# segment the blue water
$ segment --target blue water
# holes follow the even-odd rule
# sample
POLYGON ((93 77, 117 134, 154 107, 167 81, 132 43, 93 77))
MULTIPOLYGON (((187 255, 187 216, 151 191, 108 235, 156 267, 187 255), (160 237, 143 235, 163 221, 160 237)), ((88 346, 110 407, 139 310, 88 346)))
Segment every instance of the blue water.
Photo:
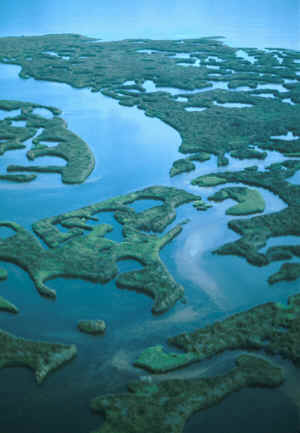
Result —
MULTIPOLYGON (((266 278, 280 267, 280 261, 263 268, 252 267, 242 258, 211 255, 211 251, 224 243, 239 238, 226 225, 231 218, 223 213, 235 202, 227 200, 202 213, 197 211, 189 204, 177 209, 177 223, 188 217, 190 221, 176 239, 162 250, 160 255, 175 279, 184 286, 188 304, 179 304, 162 316, 152 316, 151 311, 153 300, 143 294, 117 288, 114 280, 104 285, 79 280, 58 278, 47 283, 57 292, 56 302, 40 297, 28 275, 21 269, 11 264, 0 263, 9 273, 8 280, 0 283, 1 294, 20 308, 20 314, 0 313, 0 327, 26 338, 77 344, 79 356, 68 365, 49 375, 43 386, 36 386, 32 371, 22 368, 0 370, 1 388, 1 426, 13 433, 26 430, 31 433, 49 433, 54 431, 85 433, 99 426, 103 419, 89 410, 89 400, 102 393, 124 391, 126 383, 147 373, 131 366, 140 351, 151 345, 165 343, 167 337, 186 330, 190 330, 267 301, 286 301, 288 295, 299 291, 299 282, 285 282, 269 287, 266 278), (104 319, 107 323, 107 334, 96 338, 78 332, 76 326, 78 319, 104 319)), ((25 186, 1 182, 1 220, 14 220, 29 229, 34 221, 155 184, 171 185, 183 188, 206 198, 220 188, 194 188, 189 181, 198 175, 223 170, 217 167, 215 157, 204 163, 196 163, 196 171, 169 179, 168 172, 174 160, 182 157, 178 150, 181 140, 178 133, 157 119, 147 117, 136 108, 121 107, 116 101, 85 89, 77 90, 62 84, 18 79, 19 67, 0 65, 0 81, 1 99, 14 99, 55 106, 61 109, 70 129, 86 141, 94 152, 96 160, 95 170, 83 185, 62 185, 60 175, 40 173, 35 181, 25 186)), ((45 2, 30 0, 18 8, 14 2, 1 4, 1 36, 70 32, 86 34, 108 40, 136 37, 173 39, 206 36, 220 34, 226 36, 226 41, 235 46, 300 48, 299 1, 266 1, 255 5, 249 0, 242 2, 230 0, 224 5, 212 0, 180 2, 174 1, 144 3, 112 1, 109 5, 91 0, 83 4, 72 0, 45 2)), ((220 405, 192 418, 184 433, 195 433, 203 425, 214 433, 241 431, 287 433, 287 418, 289 433, 296 433, 299 424, 294 402, 284 394, 285 387, 278 391, 260 390, 246 390, 229 397, 220 405), (265 410, 262 423, 246 424, 245 420, 252 416, 250 401, 255 401, 259 410, 265 410), (224 424, 233 407, 239 415, 224 424)), ((105 236, 117 241, 122 241, 121 227, 109 212, 97 214, 99 221, 113 225, 114 230, 105 236)), ((8 152, 3 156, 1 168, 10 163, 27 163, 26 152, 31 145, 30 139, 25 150, 8 152)), ((266 201, 266 213, 280 210, 286 205, 270 192, 260 189, 266 201)), ((272 162, 285 159, 276 152, 269 152, 265 161, 252 161, 262 170, 272 162)), ((118 261, 119 272, 141 268, 135 260, 118 261)), ((138 213, 160 201, 142 200, 129 205, 138 213)), ((242 169, 250 163, 230 158, 229 169, 242 169)), ((36 159, 35 164, 59 164, 59 158, 36 159)), ((289 371, 288 384, 299 383, 299 375, 289 371)), ((37 114, 52 117, 48 111, 35 110, 37 114)), ((9 231, 0 229, 0 238, 9 235, 9 231)), ((175 89, 174 94, 183 92, 175 89)))
POLYGON ((84 34, 108 40, 133 38, 177 39, 221 35, 226 37, 228 41, 242 47, 284 47, 296 49, 300 49, 300 36, 299 17, 300 5, 298 0, 291 0, 284 2, 280 0, 265 0, 254 5, 252 0, 246 0, 242 2, 235 0, 228 0, 225 5, 216 0, 188 0, 184 2, 177 0, 166 0, 163 4, 158 0, 147 2, 113 0, 109 3, 101 2, 94 0, 88 0, 84 3, 72 0, 54 0, 41 2, 37 0, 28 0, 25 5, 19 0, 13 2, 2 2, 1 7, 2 22, 0 32, 1 36, 14 35, 26 35, 69 32, 84 34))

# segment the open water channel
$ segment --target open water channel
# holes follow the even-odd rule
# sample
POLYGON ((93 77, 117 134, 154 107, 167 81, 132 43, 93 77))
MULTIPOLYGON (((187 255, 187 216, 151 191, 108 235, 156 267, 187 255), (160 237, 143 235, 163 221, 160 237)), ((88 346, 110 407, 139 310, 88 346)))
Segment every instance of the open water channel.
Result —
MULTIPOLYGON (((212 251, 226 242, 237 239, 237 235, 228 229, 227 222, 234 217, 225 215, 226 209, 235 203, 231 200, 216 204, 206 212, 198 212, 190 204, 178 208, 175 224, 188 217, 191 221, 184 226, 181 234, 161 251, 161 257, 175 279, 185 287, 187 304, 178 303, 172 310, 159 317, 151 314, 152 300, 143 294, 117 288, 114 281, 101 285, 74 279, 58 279, 47 282, 49 286, 57 291, 57 299, 53 301, 40 297, 27 273, 12 264, 0 263, 10 273, 7 281, 1 283, 1 294, 20 308, 19 314, 0 313, 0 327, 17 335, 29 338, 77 345, 78 355, 73 361, 51 374, 41 386, 35 383, 32 371, 22 368, 9 368, 0 370, 1 390, 1 431, 24 431, 34 433, 64 432, 85 433, 99 426, 103 419, 98 415, 93 415, 88 405, 92 398, 103 393, 125 391, 127 383, 148 373, 131 366, 138 354, 148 346, 165 343, 167 337, 205 325, 234 313, 268 301, 286 301, 288 296, 299 291, 299 282, 283 282, 269 287, 266 278, 280 267, 280 261, 262 268, 252 267, 242 258, 211 255, 212 251), (95 337, 80 333, 77 329, 77 320, 103 318, 108 325, 105 336, 95 337)), ((190 186, 190 180, 199 175, 218 170, 215 157, 204 163, 196 163, 196 171, 170 178, 168 173, 173 161, 182 157, 178 150, 181 140, 177 132, 157 119, 147 117, 136 108, 121 107, 116 101, 87 89, 79 90, 63 84, 24 80, 16 77, 20 67, 0 65, 1 99, 12 99, 54 106, 61 109, 70 129, 87 142, 95 154, 97 168, 83 185, 64 185, 57 174, 39 174, 37 179, 28 185, 1 182, 1 220, 13 220, 29 229, 35 221, 152 185, 167 185, 185 189, 206 198, 222 187, 198 188, 190 186)), ((213 433, 257 432, 295 433, 299 427, 300 402, 296 405, 297 390, 294 384, 300 375, 291 364, 277 359, 288 368, 288 381, 276 390, 245 390, 229 397, 220 405, 193 417, 186 426, 185 433, 198 432, 200 424, 213 433), (246 424, 246 420, 252 415, 253 405, 265 414, 246 424), (228 424, 228 410, 237 412, 228 424)), ((213 374, 224 371, 233 365, 233 354, 227 353, 211 362, 198 364, 169 374, 164 377, 195 377, 202 373, 213 374)), ((266 161, 240 161, 230 158, 230 165, 226 169, 238 170, 248 165, 258 164, 259 169, 285 158, 275 152, 269 152, 266 161)), ((273 212, 285 208, 285 203, 268 191, 260 189, 266 201, 266 212, 273 212)), ((8 163, 22 163, 25 158, 25 151, 10 151, 2 158, 1 169, 8 163)), ((122 240, 120 226, 108 212, 105 221, 116 227, 111 235, 116 240, 122 240)), ((138 263, 130 260, 118 264, 121 272, 140 267, 138 263)), ((154 205, 150 200, 131 205, 137 210, 154 205)), ((43 164, 54 161, 54 158, 42 158, 43 164)))

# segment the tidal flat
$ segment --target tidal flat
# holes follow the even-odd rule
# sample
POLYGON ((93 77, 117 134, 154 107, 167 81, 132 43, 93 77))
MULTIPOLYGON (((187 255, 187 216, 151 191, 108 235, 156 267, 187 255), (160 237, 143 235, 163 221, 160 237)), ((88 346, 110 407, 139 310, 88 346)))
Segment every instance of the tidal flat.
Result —
MULTIPOLYGON (((64 183, 81 183, 76 204, 67 198, 73 191, 68 188, 63 210, 49 209, 38 217, 29 219, 25 225, 18 216, 2 219, 1 228, 12 228, 14 235, 1 240, 1 262, 13 262, 27 271, 39 292, 47 297, 55 299, 55 287, 64 290, 74 278, 101 283, 101 288, 110 299, 115 299, 113 278, 117 287, 134 289, 129 298, 140 305, 136 291, 144 292, 154 299, 153 312, 166 315, 165 330, 159 327, 159 319, 154 317, 151 322, 156 330, 155 340, 160 345, 167 330, 191 331, 198 313, 192 309, 189 321, 167 321, 172 309, 179 318, 182 307, 176 301, 189 302, 197 298, 194 287, 180 283, 176 273, 161 256, 180 240, 189 226, 187 219, 191 216, 206 228, 210 217, 224 212, 234 217, 222 231, 230 233, 234 240, 217 246, 214 253, 246 258, 250 266, 273 268, 268 282, 294 290, 293 281, 299 277, 299 247, 293 243, 280 245, 280 237, 299 236, 298 185, 289 182, 300 168, 299 155, 299 52, 288 50, 267 51, 247 48, 241 52, 212 38, 176 41, 127 40, 116 42, 99 42, 77 35, 49 35, 44 37, 0 38, 0 62, 21 66, 20 78, 29 82, 33 79, 68 84, 77 89, 88 88, 118 101, 125 110, 139 110, 151 120, 162 121, 180 135, 179 151, 187 156, 176 155, 165 169, 165 186, 154 187, 157 183, 154 177, 141 181, 143 189, 126 189, 126 183, 119 182, 119 191, 112 195, 103 180, 97 183, 97 194, 102 198, 95 205, 96 190, 90 195, 87 177, 93 178, 94 159, 105 167, 105 152, 99 157, 101 146, 88 148, 89 142, 73 128, 69 141, 56 130, 42 126, 48 122, 62 122, 59 103, 52 119, 44 118, 45 112, 34 110, 49 110, 48 100, 39 105, 34 97, 23 102, 6 99, 2 124, 9 133, 27 134, 30 120, 33 128, 45 127, 41 135, 28 137, 37 140, 27 155, 34 157, 59 153, 51 143, 57 140, 69 164, 64 167, 38 167, 15 164, 9 166, 2 185, 9 186, 15 181, 31 180, 30 184, 21 185, 25 189, 37 185, 36 175, 21 172, 57 172, 64 183), (284 204, 284 209, 272 212, 266 199, 266 190, 284 204), (209 174, 200 173, 206 163, 216 164, 209 174), (280 161, 270 166, 267 162, 270 155, 276 153, 280 161), (263 248, 273 239, 279 239, 279 245, 263 248), (184 203, 187 208, 181 221, 177 221, 184 203), (14 104, 22 105, 24 111, 16 114, 14 104), (137 209, 139 201, 151 203, 142 209, 137 209), (183 181, 189 177, 193 182, 188 185, 183 181), (101 220, 101 213, 112 217, 101 220), (211 189, 203 195, 200 188, 211 189), (237 168, 231 171, 233 159, 237 168), (254 212, 262 215, 248 218, 254 212), (207 211, 200 215, 195 209, 207 211), (79 140, 74 144, 74 132, 79 140), (112 229, 119 225, 120 233, 112 229), (73 165, 72 171, 62 173, 73 165), (168 172, 175 180, 167 179, 168 172), (183 297, 184 290, 190 297, 183 297), (274 267, 279 262, 279 270, 274 267)), ((122 399, 123 410, 133 415, 123 420, 124 431, 133 431, 133 425, 146 427, 148 419, 156 418, 155 431, 172 428, 179 433, 192 413, 219 402, 233 389, 224 387, 225 376, 213 379, 218 387, 214 395, 201 398, 208 384, 194 379, 188 383, 183 378, 174 384, 165 377, 157 384, 129 384, 130 395, 100 396, 92 401, 92 408, 99 413, 106 413, 106 422, 99 431, 114 431, 116 417, 120 420, 119 412, 114 410, 122 399), (179 415, 182 402, 169 398, 175 388, 199 402, 195 406, 187 401, 184 414, 179 415), (173 408, 166 421, 162 415, 163 403, 173 408), (162 395, 162 405, 152 408, 156 395, 162 395)), ((246 355, 237 361, 238 365, 247 365, 246 371, 234 370, 238 377, 237 388, 252 386, 251 362, 263 365, 259 386, 279 385, 284 380, 280 367, 268 366, 279 345, 287 349, 280 353, 295 361, 298 357, 296 316, 287 324, 284 316, 275 331, 269 323, 273 311, 267 309, 262 319, 267 323, 269 344, 268 361, 246 355), (292 329, 291 340, 284 341, 290 331, 289 325, 292 329)), ((151 332, 133 343, 126 337, 132 354, 118 354, 105 362, 127 372, 119 383, 130 382, 140 371, 132 366, 138 346, 143 346, 154 337, 151 332)), ((81 306, 80 319, 87 317, 89 323, 101 316, 108 324, 108 334, 99 338, 104 346, 111 337, 110 318, 81 306)), ((245 342, 239 333, 235 346, 247 351, 255 333, 250 331, 245 342)), ((110 169, 112 174, 122 165, 122 149, 118 146, 110 169)), ((126 178, 133 177, 135 157, 132 153, 125 156, 132 162, 132 172, 119 171, 126 178)), ((187 349, 187 354, 175 354, 172 359, 178 360, 202 349, 187 349)), ((216 355, 210 349, 214 338, 209 334, 205 353, 216 355)), ((63 329, 59 339, 75 338, 73 333, 63 329)), ((10 145, 23 143, 27 138, 11 137, 10 145)), ((163 362, 166 353, 161 349, 156 351, 158 362, 163 362)), ((72 295, 64 306, 71 309, 76 296, 72 295)), ((140 328, 149 304, 148 300, 142 310, 140 328)), ((204 273, 196 284, 205 287, 204 273)), ((0 145, 7 144, 8 139, 3 132, 0 145)), ((246 316, 248 299, 246 293, 243 312, 246 316)), ((80 341, 95 336, 76 336, 80 341)), ((12 299, 22 311, 22 303, 16 302, 13 294, 12 299)), ((83 295, 76 308, 86 302, 83 295)), ((55 200, 57 190, 53 188, 52 196, 55 200)), ((208 300, 201 295, 202 306, 208 300)), ((266 289, 265 298, 272 297, 266 289)), ((257 343, 257 349, 265 348, 257 343)))

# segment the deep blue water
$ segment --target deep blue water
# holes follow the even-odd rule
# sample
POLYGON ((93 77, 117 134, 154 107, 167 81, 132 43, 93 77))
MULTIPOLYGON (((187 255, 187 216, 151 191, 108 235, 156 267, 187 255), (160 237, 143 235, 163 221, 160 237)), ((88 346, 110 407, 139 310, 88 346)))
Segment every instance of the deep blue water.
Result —
MULTIPOLYGON (((1 427, 12 432, 49 433, 55 431, 78 433, 88 432, 100 425, 101 417, 92 414, 88 406, 90 399, 102 393, 124 390, 127 382, 147 373, 133 367, 132 363, 140 351, 150 345, 164 344, 168 336, 204 325, 229 314, 271 300, 286 300, 288 295, 299 291, 299 283, 281 283, 270 288, 266 281, 268 275, 280 266, 278 262, 263 268, 250 267, 245 260, 234 257, 211 256, 211 251, 220 245, 238 238, 226 225, 230 218, 223 213, 234 202, 227 200, 204 213, 198 212, 189 204, 179 208, 177 222, 189 216, 191 221, 177 238, 162 250, 161 257, 176 280, 184 285, 189 304, 178 304, 166 314, 156 317, 151 314, 152 300, 141 293, 116 288, 114 281, 102 286, 80 280, 56 279, 47 283, 58 292, 55 303, 39 296, 27 274, 12 264, 2 264, 9 272, 9 279, 1 285, 1 294, 21 309, 17 316, 1 312, 0 327, 27 338, 78 344, 78 357, 68 365, 49 375, 43 386, 36 386, 32 371, 21 368, 0 370, 1 388, 1 427), (84 318, 101 318, 107 321, 107 333, 102 337, 96 338, 79 333, 76 328, 77 321, 84 318)), ((173 185, 206 197, 219 188, 201 189, 190 187, 189 180, 196 175, 217 170, 215 157, 204 164, 196 163, 198 172, 169 179, 168 173, 171 163, 182 156, 177 150, 180 144, 179 134, 157 119, 149 118, 135 108, 122 107, 115 101, 86 89, 76 90, 62 84, 22 80, 17 77, 18 67, 0 65, 0 83, 1 99, 15 99, 56 106, 61 109, 70 129, 86 140, 96 155, 96 169, 84 185, 62 185, 59 175, 42 174, 33 184, 19 185, 1 182, 1 220, 13 220, 29 228, 34 221, 154 184, 173 185)), ((25 3, 20 1, 1 3, 1 36, 69 32, 85 34, 109 40, 134 37, 177 38, 222 35, 234 46, 276 46, 300 49, 300 1, 264 1, 254 5, 250 0, 242 3, 234 0, 225 3, 212 0, 179 2, 110 2, 108 7, 105 2, 87 1, 83 3, 69 0, 46 2, 31 0, 25 3)), ((193 417, 186 427, 185 433, 196 433, 203 424, 213 433, 237 432, 254 433, 271 431, 276 433, 297 432, 298 416, 294 400, 299 374, 287 362, 288 382, 278 390, 243 391, 226 399, 223 404, 193 417), (255 400, 259 411, 265 410, 261 424, 246 423, 250 403, 255 400), (232 416, 228 423, 228 413, 234 409, 240 416, 232 416)), ((285 204, 271 193, 263 192, 267 205, 266 212, 282 209, 285 204)), ((167 377, 185 377, 197 370, 198 366, 172 373, 167 377)), ((11 163, 25 159, 19 152, 9 152, 4 157, 11 163)), ((132 260, 119 263, 121 272, 140 266, 132 260)), ((268 158, 260 168, 282 158, 271 151, 268 158)), ((121 241, 120 228, 116 222, 111 237, 121 241)), ((138 212, 148 204, 142 201, 133 205, 138 212)), ((231 160, 234 169, 242 168, 243 163, 231 160)), ((113 223, 111 215, 107 214, 105 222, 113 223)))

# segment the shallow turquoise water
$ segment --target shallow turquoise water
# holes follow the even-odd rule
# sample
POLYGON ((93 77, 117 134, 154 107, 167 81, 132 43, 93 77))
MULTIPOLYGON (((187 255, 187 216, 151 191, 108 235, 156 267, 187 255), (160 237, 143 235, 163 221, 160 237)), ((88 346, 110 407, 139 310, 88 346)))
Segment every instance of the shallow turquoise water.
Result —
MULTIPOLYGON (((51 374, 42 386, 35 385, 32 371, 20 368, 0 370, 2 399, 3 423, 13 433, 18 431, 25 425, 30 433, 46 433, 56 431, 79 433, 87 432, 100 424, 102 418, 92 414, 88 406, 90 399, 102 393, 124 390, 127 382, 146 373, 142 370, 134 368, 132 364, 139 352, 150 345, 163 344, 168 336, 198 327, 261 303, 276 300, 286 301, 288 295, 299 291, 299 283, 281 283, 271 287, 266 282, 268 275, 279 269, 280 262, 261 268, 250 267, 244 259, 211 255, 213 250, 224 243, 235 240, 238 236, 227 228, 227 222, 232 218, 224 215, 225 210, 234 203, 229 199, 204 213, 198 212, 189 204, 177 209, 178 216, 173 225, 187 217, 191 219, 178 237, 161 251, 161 257, 176 280, 184 285, 188 302, 185 306, 179 303, 170 311, 162 316, 151 315, 152 300, 143 294, 116 288, 114 280, 103 286, 75 279, 56 279, 47 283, 58 292, 56 302, 40 297, 27 274, 12 264, 3 263, 3 267, 9 271, 9 279, 1 284, 1 294, 20 308, 20 313, 14 316, 1 312, 0 327, 27 338, 78 344, 78 357, 68 365, 51 374), (102 318, 108 325, 106 335, 96 338, 77 332, 76 321, 86 318, 102 318), (32 418, 32 411, 39 415, 32 418)), ((155 184, 171 185, 187 189, 206 198, 220 188, 194 188, 188 182, 199 174, 224 170, 217 168, 215 157, 203 164, 198 164, 195 172, 170 179, 168 173, 173 161, 183 156, 177 150, 180 144, 179 134, 157 119, 149 118, 135 108, 122 107, 115 101, 86 89, 76 90, 62 84, 22 80, 16 77, 19 67, 0 66, 0 87, 2 99, 15 99, 56 106, 63 111, 62 117, 67 121, 70 129, 88 142, 96 156, 96 168, 85 184, 70 186, 61 184, 60 175, 40 174, 37 180, 27 185, 16 185, 6 182, 0 184, 2 204, 1 220, 14 220, 29 229, 34 221, 155 184)), ((188 424, 185 431, 191 433, 203 423, 208 425, 213 419, 225 417, 229 406, 238 404, 234 395, 225 406, 220 406, 188 424)), ((275 391, 274 404, 280 420, 289 412, 289 418, 295 421, 290 427, 290 432, 296 431, 297 416, 292 403, 282 404, 287 401, 275 391)), ((266 212, 282 209, 285 204, 271 193, 262 191, 267 203, 266 212)), ((107 236, 115 240, 122 240, 120 225, 107 212, 102 221, 114 225, 115 230, 107 236)), ((140 267, 136 261, 123 261, 118 264, 121 272, 140 267)), ((137 212, 158 202, 142 200, 131 205, 137 212)), ((256 161, 262 170, 268 162, 284 158, 271 151, 267 161, 256 161)), ((242 169, 246 163, 231 159, 229 169, 242 169)), ((220 420, 219 425, 211 424, 210 430, 215 433, 221 433, 224 424, 220 420)), ((279 421, 271 427, 274 432, 285 433, 279 421)), ((260 408, 269 395, 269 391, 261 390, 260 408)), ((239 431, 239 420, 230 422, 232 431, 239 431)), ((252 398, 250 391, 243 394, 242 401, 252 398)), ((4 156, 10 163, 14 152, 4 156)), ((26 162, 24 153, 16 160, 26 162)), ((43 164, 47 164, 47 158, 43 158, 43 164)))

